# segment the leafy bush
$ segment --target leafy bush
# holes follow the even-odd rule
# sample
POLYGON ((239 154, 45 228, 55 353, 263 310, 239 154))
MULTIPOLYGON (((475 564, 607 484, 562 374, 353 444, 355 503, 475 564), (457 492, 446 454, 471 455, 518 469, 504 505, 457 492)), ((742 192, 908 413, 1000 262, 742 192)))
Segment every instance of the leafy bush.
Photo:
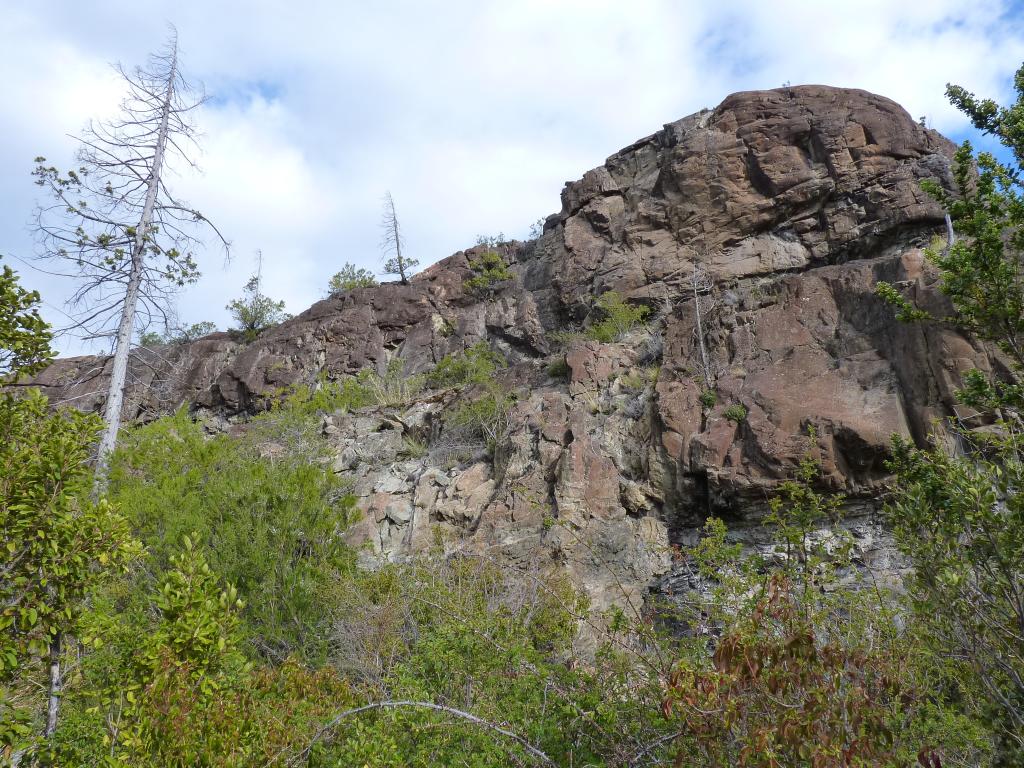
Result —
POLYGON ((587 327, 585 335, 590 339, 606 343, 616 341, 630 331, 642 324, 649 312, 649 308, 642 305, 633 305, 628 303, 616 291, 608 291, 600 296, 594 304, 603 319, 587 327))
POLYGON ((283 766, 293 750, 300 750, 337 708, 350 705, 354 699, 352 688, 329 667, 311 670, 292 657, 275 666, 255 666, 245 658, 244 610, 230 585, 223 584, 198 550, 188 540, 157 587, 148 593, 112 594, 99 601, 91 617, 113 641, 81 659, 80 682, 68 702, 68 717, 52 746, 52 765, 130 765, 145 768, 184 768, 198 765, 225 768, 250 765, 283 766))
POLYGON ((491 349, 484 340, 465 350, 447 355, 439 361, 434 369, 427 374, 426 380, 429 385, 438 388, 446 388, 469 384, 484 384, 491 381, 496 371, 507 366, 507 362, 501 354, 491 349))
POLYGON ((477 258, 469 261, 469 266, 475 275, 463 282, 463 288, 469 294, 480 297, 486 295, 499 283, 511 279, 514 275, 508 268, 503 258, 494 250, 487 250, 477 258))
POLYGON ((256 650, 273 658, 283 658, 293 651, 312 658, 324 653, 322 626, 325 608, 319 594, 338 572, 350 566, 351 556, 340 536, 353 520, 354 497, 348 496, 344 485, 319 458, 326 458, 326 445, 319 441, 320 456, 287 452, 270 460, 261 458, 261 446, 280 439, 282 425, 295 423, 274 411, 255 419, 247 435, 237 439, 222 435, 211 438, 181 410, 177 414, 126 432, 111 466, 110 499, 122 509, 150 551, 150 569, 158 575, 169 571, 178 540, 195 532, 195 542, 216 572, 235 585, 249 605, 244 617, 256 650))
POLYGON ((728 420, 739 424, 746 420, 748 413, 746 407, 740 404, 734 404, 727 407, 723 412, 723 416, 728 420))
POLYGON ((16 274, 10 267, 4 266, 0 272, 0 380, 11 377, 16 379, 19 375, 30 375, 44 367, 54 355, 50 347, 51 335, 50 328, 39 313, 40 297, 38 292, 25 290, 20 284, 16 274))
POLYGON ((333 413, 339 411, 350 411, 373 404, 376 397, 366 381, 367 376, 359 377, 347 376, 339 380, 332 381, 322 377, 315 385, 297 385, 288 389, 274 407, 280 411, 299 418, 333 413))
MULTIPOLYGON (((956 662, 960 684, 948 696, 992 730, 996 766, 1024 765, 1024 565, 1024 501, 1020 498, 1024 449, 1019 430, 1024 411, 1024 217, 1021 181, 1024 157, 1024 65, 1014 75, 1015 103, 1005 107, 974 95, 959 85, 947 85, 946 96, 979 130, 997 139, 1005 151, 1001 158, 985 151, 976 155, 967 141, 956 151, 951 167, 955 190, 948 190, 932 179, 921 185, 948 213, 946 238, 925 249, 954 311, 944 320, 1001 349, 1009 365, 996 372, 970 371, 958 399, 982 411, 994 421, 991 429, 972 430, 957 421, 926 451, 896 439, 891 467, 898 475, 887 512, 900 548, 915 568, 906 583, 917 618, 927 630, 933 654, 956 662)), ((895 307, 898 319, 911 321, 930 318, 893 287, 879 284, 878 294, 895 307)))
POLYGON ((709 409, 714 407, 717 402, 717 394, 714 390, 708 389, 704 389, 700 395, 699 400, 703 408, 709 409))
POLYGON ((843 582, 853 566, 851 535, 836 524, 842 497, 820 495, 811 488, 820 470, 809 454, 801 462, 796 479, 784 482, 765 522, 772 527, 772 549, 763 557, 742 554, 740 546, 728 542, 725 524, 712 517, 692 554, 698 576, 709 586, 684 607, 697 642, 687 647, 669 680, 663 710, 678 728, 679 753, 692 766, 734 765, 749 768, 798 765, 908 765, 981 764, 984 736, 966 719, 934 699, 933 692, 950 683, 944 663, 927 653, 925 634, 903 622, 899 596, 882 588, 862 589, 843 582))
POLYGON ((366 269, 358 268, 353 264, 346 262, 342 268, 330 278, 328 285, 329 295, 334 296, 359 288, 375 286, 379 283, 373 273, 366 269))
POLYGON ((96 503, 87 498, 93 482, 89 462, 100 424, 97 417, 70 410, 51 411, 47 399, 32 389, 22 399, 0 392, 0 523, 4 544, 0 551, 0 737, 0 756, 5 748, 19 742, 26 747, 31 741, 32 724, 46 711, 46 685, 55 686, 59 695, 60 679, 51 672, 48 683, 41 679, 51 657, 60 660, 74 638, 83 639, 79 619, 93 591, 120 572, 141 552, 124 517, 104 499, 96 503))

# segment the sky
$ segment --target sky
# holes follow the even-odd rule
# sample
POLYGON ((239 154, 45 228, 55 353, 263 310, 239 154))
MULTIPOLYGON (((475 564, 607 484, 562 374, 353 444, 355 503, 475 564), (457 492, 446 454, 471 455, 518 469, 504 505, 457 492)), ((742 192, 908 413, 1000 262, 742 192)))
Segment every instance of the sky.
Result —
MULTIPOLYGON (((169 23, 177 28, 183 67, 191 80, 203 83, 210 98, 195 117, 201 136, 200 172, 180 171, 166 180, 173 191, 214 222, 232 243, 230 263, 213 244, 199 256, 204 276, 176 298, 181 323, 211 321, 228 328, 227 301, 239 296, 261 252, 264 290, 296 314, 324 296, 328 278, 346 262, 380 272, 381 198, 390 190, 406 237, 406 252, 424 267, 474 243, 479 234, 525 238, 532 223, 558 210, 561 188, 624 146, 737 91, 811 83, 861 88, 888 96, 956 141, 979 138, 943 95, 947 81, 1005 103, 1011 100, 1013 72, 1024 62, 1024 0, 861 1, 855 4, 804 0, 631 0, 475 0, 354 2, 350 0, 0 0, 0 253, 43 298, 45 317, 56 326, 66 325, 64 301, 74 285, 39 272, 31 221, 42 192, 31 180, 32 158, 42 154, 57 167, 72 167, 78 134, 88 121, 114 115, 124 90, 110 64, 139 65, 167 39, 169 23)), ((56 345, 64 355, 105 350, 65 335, 56 345)))

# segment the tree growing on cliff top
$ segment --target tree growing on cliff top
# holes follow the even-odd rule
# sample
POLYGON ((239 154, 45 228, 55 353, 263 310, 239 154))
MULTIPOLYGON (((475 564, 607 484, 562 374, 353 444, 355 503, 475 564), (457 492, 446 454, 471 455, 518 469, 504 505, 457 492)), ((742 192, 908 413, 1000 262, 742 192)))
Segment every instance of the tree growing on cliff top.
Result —
POLYGON ((358 288, 369 287, 377 285, 377 280, 371 271, 357 267, 353 263, 346 262, 342 268, 330 278, 328 285, 328 292, 330 296, 336 296, 358 288))
POLYGON ((118 66, 128 90, 117 117, 109 121, 91 123, 79 139, 78 168, 62 173, 39 156, 33 175, 54 201, 38 211, 37 230, 44 257, 63 263, 67 274, 80 282, 70 302, 78 314, 77 326, 89 338, 114 338, 114 356, 104 411, 104 428, 98 450, 98 488, 104 484, 108 460, 118 434, 131 345, 137 321, 166 315, 173 291, 197 280, 199 273, 193 252, 196 246, 195 227, 207 224, 226 248, 228 244, 202 214, 177 199, 165 185, 165 170, 176 161, 192 167, 189 152, 195 148, 196 132, 191 117, 204 100, 181 75, 175 33, 162 52, 151 57, 148 65, 130 71, 118 66))
POLYGON ((285 302, 275 300, 262 293, 261 255, 258 259, 259 265, 256 271, 244 286, 244 297, 230 301, 226 307, 236 322, 238 330, 246 341, 252 341, 263 331, 277 325, 290 317, 285 311, 285 302))
POLYGON ((408 279, 412 272, 419 264, 418 260, 408 258, 403 252, 404 239, 401 233, 394 202, 391 193, 387 192, 384 198, 384 208, 381 226, 383 231, 381 246, 385 258, 384 265, 384 270, 386 274, 398 275, 402 285, 408 284, 408 279))

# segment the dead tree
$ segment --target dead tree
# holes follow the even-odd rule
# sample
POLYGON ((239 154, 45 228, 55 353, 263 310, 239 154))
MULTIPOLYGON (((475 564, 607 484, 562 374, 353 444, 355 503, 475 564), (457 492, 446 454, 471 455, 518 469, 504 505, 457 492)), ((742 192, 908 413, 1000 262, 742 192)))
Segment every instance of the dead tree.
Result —
POLYGON ((38 210, 37 231, 43 258, 63 263, 66 272, 57 272, 80 283, 69 301, 77 321, 74 327, 85 339, 113 339, 113 362, 104 411, 104 428, 97 454, 97 491, 105 486, 108 461, 118 435, 132 338, 137 324, 147 327, 154 317, 167 317, 174 291, 198 279, 196 227, 207 225, 226 250, 228 243, 202 214, 175 198, 164 182, 167 169, 175 163, 194 168, 190 155, 196 148, 196 133, 191 116, 204 99, 181 75, 176 36, 173 32, 167 46, 145 66, 129 71, 118 65, 128 91, 115 120, 91 123, 79 139, 78 168, 64 174, 37 157, 36 183, 52 194, 53 203, 38 210))
POLYGON ((710 274, 694 260, 690 285, 693 294, 695 322, 695 334, 701 357, 700 367, 702 376, 706 389, 712 389, 714 385, 714 377, 705 338, 704 318, 708 316, 714 308, 710 294, 714 284, 710 274))
POLYGON ((391 193, 387 192, 384 198, 384 207, 381 225, 383 232, 381 247, 385 257, 384 266, 384 273, 398 275, 402 285, 408 284, 408 278, 414 268, 418 265, 418 261, 405 256, 402 251, 404 239, 401 233, 393 199, 391 193))

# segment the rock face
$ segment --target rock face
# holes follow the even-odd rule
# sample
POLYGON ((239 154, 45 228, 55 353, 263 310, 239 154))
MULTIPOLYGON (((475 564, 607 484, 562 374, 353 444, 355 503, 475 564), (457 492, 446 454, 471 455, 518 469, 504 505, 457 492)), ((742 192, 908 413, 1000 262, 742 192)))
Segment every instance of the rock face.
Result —
MULTIPOLYGON (((850 495, 852 507, 868 514, 886 476, 884 465, 892 433, 923 442, 936 420, 956 412, 953 394, 965 369, 999 366, 991 351, 940 325, 903 326, 873 293, 879 279, 896 284, 919 304, 940 314, 948 309, 921 250, 942 227, 943 211, 919 189, 924 178, 950 184, 951 142, 917 124, 894 102, 862 91, 806 86, 731 95, 717 108, 682 119, 620 151, 562 191, 562 211, 549 217, 538 240, 498 247, 514 276, 481 295, 463 287, 482 249, 459 252, 417 275, 409 285, 388 284, 327 299, 245 346, 220 333, 185 346, 139 352, 126 417, 143 417, 183 404, 227 417, 259 409, 285 385, 382 368, 397 355, 409 374, 428 370, 445 355, 486 340, 512 363, 501 383, 518 397, 490 461, 478 455, 452 463, 408 448, 438 441, 445 410, 474 393, 435 393, 406 408, 333 415, 324 430, 337 452, 336 470, 352 477, 367 516, 352 535, 390 558, 427 546, 436 538, 500 552, 502 557, 568 568, 600 603, 637 598, 671 568, 670 545, 688 541, 707 514, 721 515, 752 536, 773 488, 793 470, 814 427, 826 483, 850 495), (556 350, 551 334, 595 322, 594 298, 609 289, 650 309, 651 323, 614 344, 577 339, 556 350)), ((57 400, 98 409, 106 362, 95 357, 59 360, 34 382, 57 400)), ((861 539, 876 548, 884 535, 862 531, 861 539)))

